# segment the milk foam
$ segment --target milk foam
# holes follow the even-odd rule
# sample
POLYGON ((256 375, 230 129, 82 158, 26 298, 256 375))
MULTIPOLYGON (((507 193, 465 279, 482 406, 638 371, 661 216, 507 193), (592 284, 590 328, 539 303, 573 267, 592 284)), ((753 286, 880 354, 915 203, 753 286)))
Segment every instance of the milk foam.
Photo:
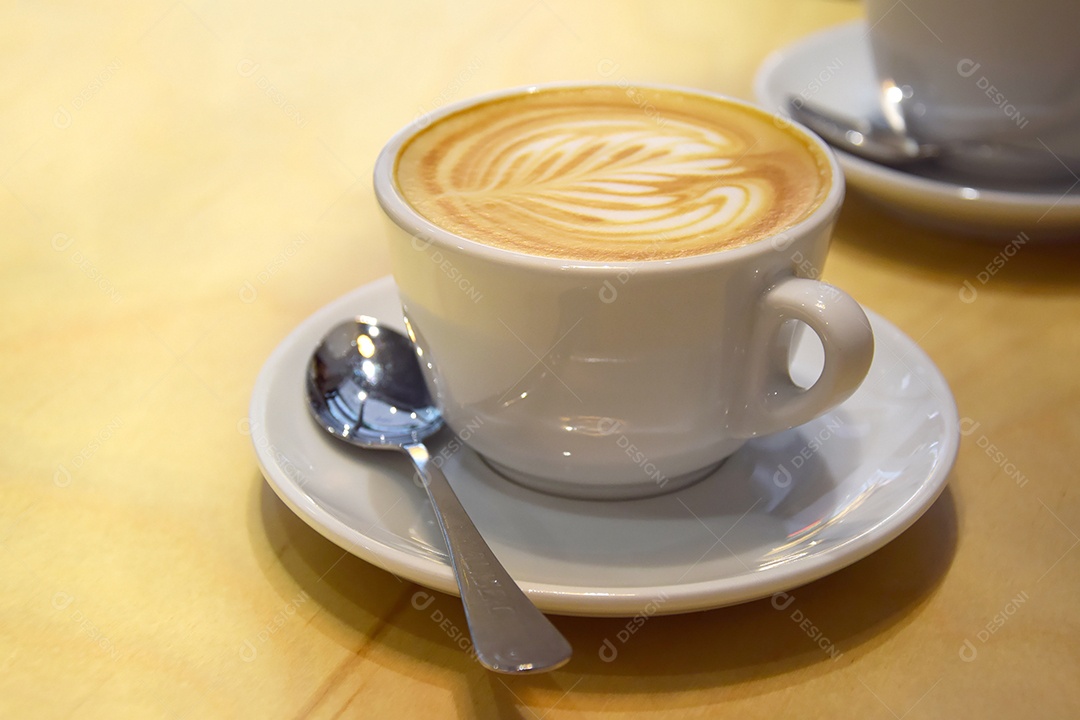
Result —
POLYGON ((822 202, 830 181, 828 164, 819 152, 796 135, 773 125, 769 117, 735 105, 675 91, 652 91, 649 101, 658 112, 649 114, 622 88, 593 88, 544 91, 480 105, 440 120, 414 137, 399 154, 396 178, 404 196, 417 211, 442 228, 481 243, 537 255, 586 260, 636 260, 700 254, 747 244, 798 222, 822 202))

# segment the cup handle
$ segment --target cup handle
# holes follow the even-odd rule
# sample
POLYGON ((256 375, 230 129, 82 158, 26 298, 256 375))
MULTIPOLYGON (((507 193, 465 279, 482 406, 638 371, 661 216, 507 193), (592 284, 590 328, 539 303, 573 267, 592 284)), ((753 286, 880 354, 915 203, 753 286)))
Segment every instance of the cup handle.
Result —
POLYGON ((859 386, 867 374, 874 354, 874 337, 868 320, 861 306, 847 294, 832 286, 817 280, 789 277, 778 281, 764 293, 759 305, 759 320, 747 357, 751 369, 745 392, 743 434, 748 437, 782 431, 810 421, 847 399, 859 386), (789 343, 782 341, 781 328, 787 320, 802 320, 820 339, 824 349, 824 367, 818 379, 808 388, 799 387, 791 380, 788 357, 789 343))

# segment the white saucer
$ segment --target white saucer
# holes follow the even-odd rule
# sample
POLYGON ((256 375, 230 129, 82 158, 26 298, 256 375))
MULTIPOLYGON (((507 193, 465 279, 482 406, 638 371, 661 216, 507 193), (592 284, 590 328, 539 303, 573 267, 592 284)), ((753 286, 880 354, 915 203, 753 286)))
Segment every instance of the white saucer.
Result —
MULTIPOLYGON (((947 382, 920 348, 888 322, 869 311, 877 343, 872 369, 861 389, 834 412, 798 429, 748 443, 707 479, 676 493, 631 502, 567 500, 531 491, 498 477, 467 447, 452 455, 443 468, 463 504, 501 561, 541 610, 557 614, 613 616, 686 612, 748 601, 812 581, 848 565, 882 547, 911 525, 939 496, 955 458, 959 440, 957 410, 947 382)), ((402 577, 437 590, 457 594, 440 535, 422 487, 414 482, 407 459, 395 453, 361 450, 341 443, 316 426, 307 413, 302 380, 310 353, 327 329, 342 319, 362 312, 399 327, 401 312, 394 283, 389 276, 354 291, 316 312, 293 331, 269 357, 256 382, 250 409, 251 434, 264 476, 283 501, 313 528, 349 552, 402 577)), ((793 377, 805 384, 821 366, 820 343, 812 336, 794 352, 793 377)))
MULTIPOLYGON (((888 168, 840 151, 836 152, 849 184, 888 211, 905 219, 944 230, 993 239, 1014 239, 1022 231, 1033 240, 1080 239, 1080 183, 1049 185, 971 184, 943 167, 925 166, 913 171, 888 168)), ((770 55, 758 70, 754 85, 757 101, 771 111, 784 113, 788 96, 805 94, 805 99, 840 114, 855 117, 880 115, 876 94, 877 86, 867 37, 869 32, 866 23, 861 20, 815 33, 770 55)))

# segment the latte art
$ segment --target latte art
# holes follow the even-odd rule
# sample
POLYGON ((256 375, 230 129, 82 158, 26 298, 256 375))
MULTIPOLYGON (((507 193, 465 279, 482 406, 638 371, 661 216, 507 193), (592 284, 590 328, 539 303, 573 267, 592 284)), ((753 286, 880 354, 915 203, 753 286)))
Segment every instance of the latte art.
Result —
POLYGON ((768 236, 806 217, 822 201, 830 183, 826 159, 798 136, 774 126, 768 116, 742 106, 674 91, 655 91, 648 99, 659 112, 646 114, 630 95, 618 88, 548 90, 483 104, 446 117, 415 136, 399 155, 396 177, 404 197, 418 212, 449 232, 489 245, 535 255, 584 260, 633 260, 674 258, 740 246, 768 236))

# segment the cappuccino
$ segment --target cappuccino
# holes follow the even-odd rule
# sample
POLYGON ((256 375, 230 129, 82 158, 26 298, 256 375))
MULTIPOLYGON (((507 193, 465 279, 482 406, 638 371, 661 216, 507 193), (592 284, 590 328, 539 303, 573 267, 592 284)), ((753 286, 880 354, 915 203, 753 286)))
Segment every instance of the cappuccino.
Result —
POLYGON ((399 150, 393 175, 402 195, 415 211, 440 228, 478 243, 525 254, 583 261, 639 261, 701 255, 742 246, 777 234, 807 218, 824 200, 833 182, 829 161, 821 149, 754 108, 717 98, 669 89, 593 86, 543 89, 496 99, 447 115, 417 133, 399 150))

